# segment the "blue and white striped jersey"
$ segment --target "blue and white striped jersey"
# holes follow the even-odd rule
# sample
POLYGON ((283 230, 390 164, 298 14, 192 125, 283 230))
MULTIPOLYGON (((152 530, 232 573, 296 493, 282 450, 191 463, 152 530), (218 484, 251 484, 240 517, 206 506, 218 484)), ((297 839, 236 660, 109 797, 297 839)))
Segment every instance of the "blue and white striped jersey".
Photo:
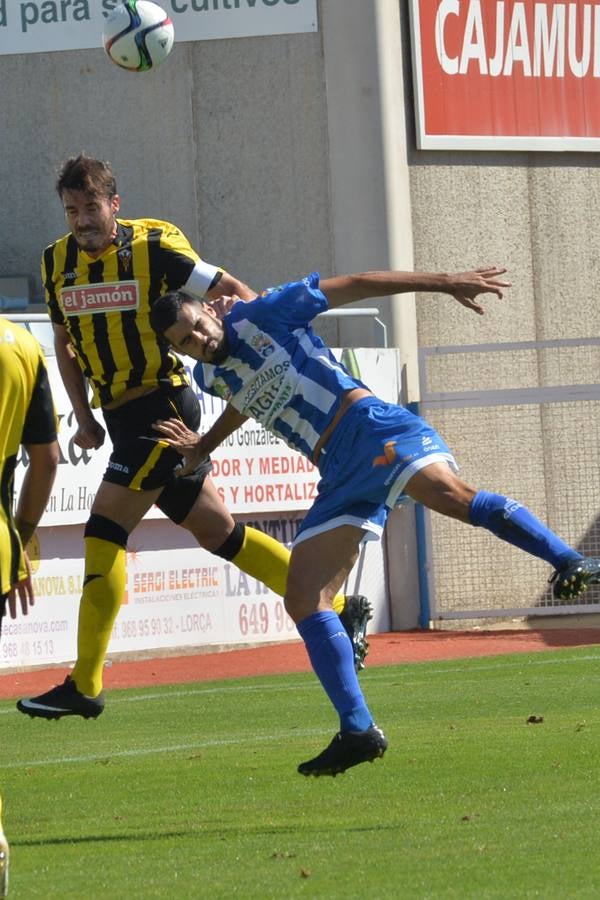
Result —
POLYGON ((223 322, 229 341, 230 354, 224 364, 215 365, 198 362, 194 370, 194 377, 201 388, 224 399, 241 413, 260 422, 263 426, 310 459, 320 436, 333 418, 343 393, 356 387, 367 387, 362 382, 352 377, 311 328, 309 322, 328 308, 327 299, 319 289, 319 274, 313 273, 300 281, 291 282, 270 290, 251 302, 238 302, 224 318, 223 322))

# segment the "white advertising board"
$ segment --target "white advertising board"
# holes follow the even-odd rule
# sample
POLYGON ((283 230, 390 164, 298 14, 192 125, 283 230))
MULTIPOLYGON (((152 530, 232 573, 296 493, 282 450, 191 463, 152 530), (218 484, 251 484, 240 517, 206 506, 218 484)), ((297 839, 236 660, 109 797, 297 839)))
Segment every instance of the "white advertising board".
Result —
MULTIPOLYGON (((104 21, 120 0, 0 0, 0 55, 100 48, 104 21)), ((316 0, 159 0, 159 4, 170 17, 174 25, 176 41, 190 41, 309 32, 318 30, 316 0)))
MULTIPOLYGON (((200 549, 187 533, 165 521, 145 521, 135 530, 128 545, 127 564, 127 591, 113 629, 108 654, 152 655, 152 650, 184 652, 203 647, 214 649, 299 639, 294 624, 285 611, 282 599, 231 564, 200 549)), ((39 529, 38 536, 42 558, 35 563, 34 584, 37 602, 26 617, 4 618, 0 647, 0 671, 73 662, 76 652, 78 610, 83 578, 83 544, 81 526, 66 526, 61 528, 39 529)), ((348 581, 346 593, 365 593, 374 607, 374 617, 368 628, 373 633, 390 630, 390 622, 386 591, 382 543, 370 542, 362 548, 360 558, 348 581)), ((300 516, 253 523, 283 540, 294 534, 301 520, 300 516)))
MULTIPOLYGON (((127 556, 127 590, 111 636, 109 652, 145 652, 150 649, 185 648, 207 645, 215 646, 276 641, 297 637, 294 625, 285 612, 283 600, 224 560, 198 548, 186 533, 165 521, 145 523, 131 535, 127 556), (186 546, 169 546, 174 536, 186 546)), ((58 529, 40 529, 38 536, 42 559, 36 562, 33 578, 36 601, 28 616, 4 620, 0 652, 0 669, 51 664, 73 660, 75 655, 78 609, 83 579, 83 543, 80 529, 67 527, 58 529), (47 559, 48 552, 61 554, 47 559)), ((290 521, 286 524, 290 532, 298 525, 290 521)))

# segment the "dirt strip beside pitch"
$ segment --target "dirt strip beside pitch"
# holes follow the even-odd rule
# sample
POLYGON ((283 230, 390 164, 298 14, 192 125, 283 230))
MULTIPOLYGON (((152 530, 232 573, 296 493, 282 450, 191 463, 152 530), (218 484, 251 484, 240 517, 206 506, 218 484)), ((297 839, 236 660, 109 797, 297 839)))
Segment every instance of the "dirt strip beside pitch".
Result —
MULTIPOLYGON (((527 630, 453 632, 443 631, 419 631, 386 633, 370 636, 370 651, 367 662, 368 667, 402 663, 409 663, 540 651, 577 646, 600 645, 600 629, 563 629, 527 630)), ((299 640, 280 644, 218 652, 114 662, 105 669, 105 689, 112 689, 186 683, 263 675, 311 671, 303 644, 299 640)), ((39 694, 62 680, 68 672, 68 667, 0 674, 0 699, 9 699, 39 694)))

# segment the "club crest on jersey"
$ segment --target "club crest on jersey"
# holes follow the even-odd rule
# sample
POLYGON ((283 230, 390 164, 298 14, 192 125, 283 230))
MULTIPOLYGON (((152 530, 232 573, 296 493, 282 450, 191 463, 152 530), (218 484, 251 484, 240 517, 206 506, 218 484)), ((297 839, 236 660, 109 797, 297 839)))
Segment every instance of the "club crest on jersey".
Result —
POLYGON ((130 247, 128 246, 122 248, 117 251, 117 256, 120 262, 123 272, 130 273, 131 269, 132 259, 132 252, 130 247))
POLYGON ((266 358, 272 354, 275 348, 273 343, 268 336, 260 332, 253 336, 249 342, 250 344, 257 353, 264 358, 266 358))
POLYGON ((112 312, 119 312, 139 308, 139 285, 137 280, 130 281, 108 282, 96 284, 80 285, 62 289, 60 293, 63 308, 65 316, 81 315, 112 312))

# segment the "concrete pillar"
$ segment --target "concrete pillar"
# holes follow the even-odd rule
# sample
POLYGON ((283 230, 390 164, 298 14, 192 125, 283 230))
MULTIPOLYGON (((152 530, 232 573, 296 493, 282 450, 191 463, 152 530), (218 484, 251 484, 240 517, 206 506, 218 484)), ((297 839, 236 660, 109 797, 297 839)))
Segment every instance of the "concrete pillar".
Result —
MULTIPOLYGON (((412 225, 406 144, 400 8, 399 0, 322 0, 320 7, 324 53, 329 132, 334 264, 337 274, 368 269, 413 269, 412 225)), ((403 373, 403 403, 418 400, 417 337, 414 295, 404 295, 363 304, 378 307, 388 328, 388 344, 399 348, 403 373)), ((373 329, 367 320, 345 320, 340 326, 340 344, 373 345, 373 329)))
MULTIPOLYGON (((406 144, 404 82, 399 0, 320 0, 321 28, 324 52, 329 137, 334 266, 337 274, 372 269, 414 269, 409 176, 406 144)), ((414 508, 412 503, 392 513, 384 539, 388 551, 386 571, 392 629, 416 628, 419 621, 419 583, 414 508)), ((406 294, 359 305, 378 307, 388 330, 388 345, 399 348, 401 371, 401 402, 418 401, 417 333, 414 295, 406 294)), ((343 319, 339 331, 339 346, 373 346, 374 332, 365 319, 343 319)))

